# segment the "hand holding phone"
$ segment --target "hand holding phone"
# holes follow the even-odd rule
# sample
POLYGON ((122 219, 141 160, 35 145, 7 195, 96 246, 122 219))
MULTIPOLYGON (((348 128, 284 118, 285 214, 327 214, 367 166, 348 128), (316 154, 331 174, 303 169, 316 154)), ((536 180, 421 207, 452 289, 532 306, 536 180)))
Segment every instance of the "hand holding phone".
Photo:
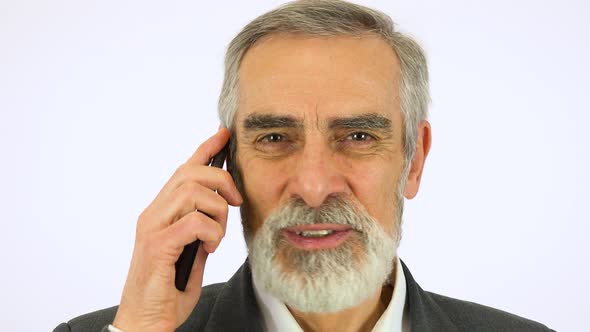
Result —
POLYGON ((223 163, 223 155, 213 159, 228 143, 230 134, 227 128, 223 128, 202 144, 186 163, 179 167, 154 200, 142 213, 138 219, 135 244, 130 267, 118 310, 113 325, 125 331, 164 331, 173 330, 182 324, 188 317, 198 301, 201 291, 203 272, 208 254, 215 251, 224 235, 229 205, 239 206, 243 201, 228 171, 209 166, 211 159, 223 163), (188 246, 194 247, 194 252, 184 250, 188 246), (184 291, 179 291, 176 287, 184 285, 184 291), (186 251, 184 258, 180 258, 182 251, 186 251))
MULTIPOLYGON (((175 283, 176 288, 180 291, 185 291, 196 256, 201 241, 197 239, 197 240, 185 246, 175 265, 176 270, 175 283)), ((222 168, 226 158, 229 144, 229 140, 222 150, 213 157, 209 166, 218 168, 222 168)))

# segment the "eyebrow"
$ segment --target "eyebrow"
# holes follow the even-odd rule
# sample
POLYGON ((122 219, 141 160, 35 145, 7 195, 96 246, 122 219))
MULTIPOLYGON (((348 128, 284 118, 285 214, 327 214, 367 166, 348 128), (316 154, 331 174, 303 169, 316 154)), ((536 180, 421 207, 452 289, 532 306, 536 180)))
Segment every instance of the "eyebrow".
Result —
MULTIPOLYGON (((380 131, 390 131, 392 127, 392 121, 384 116, 376 113, 369 113, 360 115, 348 117, 343 117, 333 118, 328 121, 328 128, 332 130, 337 129, 379 130, 380 131)), ((269 114, 249 114, 243 122, 243 127, 247 130, 259 130, 277 128, 303 128, 302 121, 294 117, 281 115, 269 114)))
POLYGON ((334 118, 329 121, 329 129, 348 129, 375 130, 386 131, 392 129, 392 121, 384 116, 376 113, 369 113, 356 116, 340 118, 334 118))
POLYGON ((297 128, 303 126, 301 121, 293 117, 289 116, 282 116, 271 114, 249 114, 243 122, 244 128, 250 130, 255 130, 275 128, 297 128))

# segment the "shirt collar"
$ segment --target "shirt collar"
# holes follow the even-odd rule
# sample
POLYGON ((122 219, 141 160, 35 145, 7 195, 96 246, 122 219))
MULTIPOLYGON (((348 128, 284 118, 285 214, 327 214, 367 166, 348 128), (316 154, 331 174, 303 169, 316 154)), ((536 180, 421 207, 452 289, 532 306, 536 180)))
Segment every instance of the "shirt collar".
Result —
MULTIPOLYGON (((409 323, 407 310, 405 310, 406 294, 406 282, 402 267, 399 258, 396 257, 394 271, 394 287, 391 299, 386 309, 373 328, 372 332, 382 332, 386 331, 403 332, 408 332, 409 323)), ((253 278, 253 284, 256 298, 260 308, 264 322, 267 331, 272 332, 286 331, 303 332, 303 331, 286 306, 286 305, 269 293, 263 290, 253 278)))

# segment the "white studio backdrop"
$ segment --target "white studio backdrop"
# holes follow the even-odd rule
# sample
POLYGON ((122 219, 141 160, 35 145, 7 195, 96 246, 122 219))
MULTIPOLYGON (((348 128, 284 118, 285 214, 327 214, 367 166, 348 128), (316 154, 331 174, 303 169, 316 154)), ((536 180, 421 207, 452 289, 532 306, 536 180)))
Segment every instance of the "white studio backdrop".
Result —
MULTIPOLYGON (((247 22, 282 2, 278 1, 146 1, 0 0, 0 221, 0 326, 7 331, 48 331, 61 322, 81 314, 118 303, 130 260, 137 217, 176 169, 217 127, 216 105, 222 78, 222 61, 226 45, 247 22)), ((414 35, 427 50, 431 72, 433 144, 418 198, 407 203, 400 254, 424 289, 492 306, 540 321, 559 331, 583 331, 587 325, 590 270, 588 194, 590 161, 588 155, 590 24, 587 19, 590 5, 582 0, 358 1, 391 14, 400 29, 414 35)), ((204 283, 225 282, 246 257, 238 213, 232 209, 227 234, 219 250, 209 258, 204 283)))

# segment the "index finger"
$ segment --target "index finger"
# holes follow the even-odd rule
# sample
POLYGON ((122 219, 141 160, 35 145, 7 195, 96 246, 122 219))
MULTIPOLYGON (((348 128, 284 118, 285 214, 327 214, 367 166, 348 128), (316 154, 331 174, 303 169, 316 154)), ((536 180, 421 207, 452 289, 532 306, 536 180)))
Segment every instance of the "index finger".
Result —
POLYGON ((220 128, 220 130, 200 145, 190 158, 186 162, 187 164, 200 165, 208 165, 211 160, 217 153, 221 151, 230 139, 230 131, 226 128, 220 128))

